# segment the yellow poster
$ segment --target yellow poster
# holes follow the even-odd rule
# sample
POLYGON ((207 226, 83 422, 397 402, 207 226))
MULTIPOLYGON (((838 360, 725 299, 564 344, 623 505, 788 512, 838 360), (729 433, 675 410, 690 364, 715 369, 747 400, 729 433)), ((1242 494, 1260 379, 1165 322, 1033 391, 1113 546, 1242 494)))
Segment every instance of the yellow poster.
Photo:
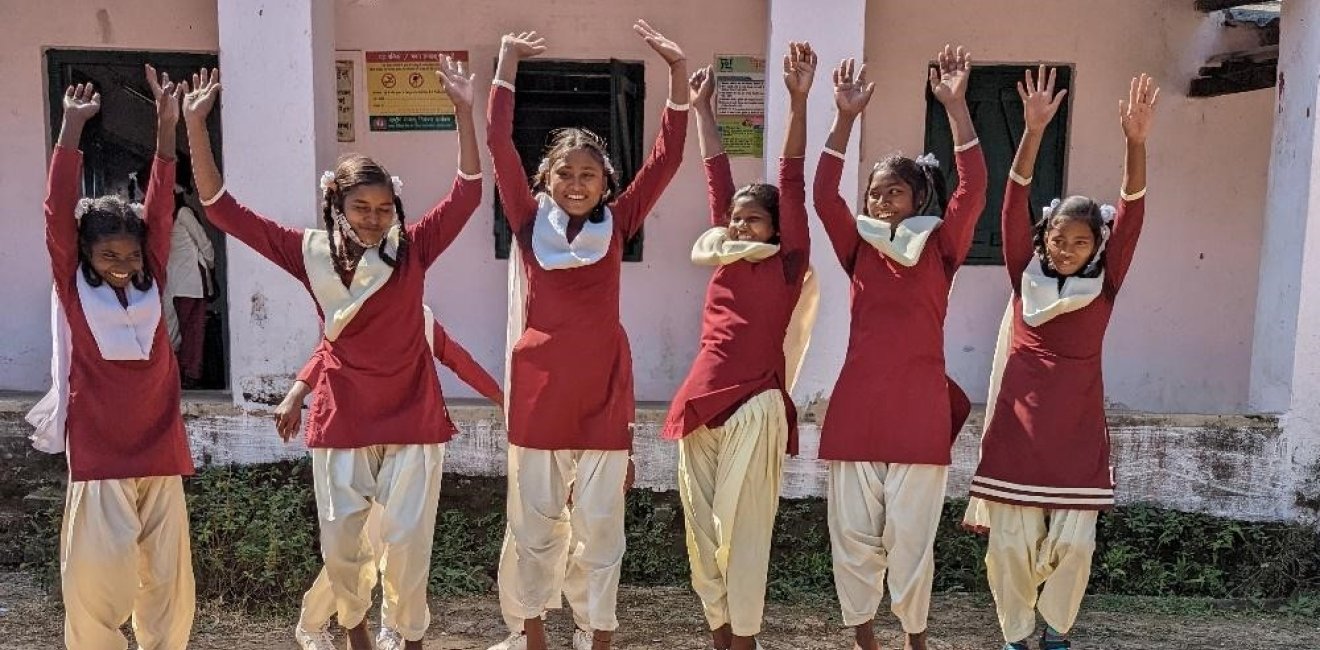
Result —
POLYGON ((365 53, 366 85, 368 96, 368 122, 372 131, 456 130, 454 105, 445 92, 436 72, 440 68, 441 57, 447 55, 457 60, 467 62, 468 51, 369 51, 365 53))

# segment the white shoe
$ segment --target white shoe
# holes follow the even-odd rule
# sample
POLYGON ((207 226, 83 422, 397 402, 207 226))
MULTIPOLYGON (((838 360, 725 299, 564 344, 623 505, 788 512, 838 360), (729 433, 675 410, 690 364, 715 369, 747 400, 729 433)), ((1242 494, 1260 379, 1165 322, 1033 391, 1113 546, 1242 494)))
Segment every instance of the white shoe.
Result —
POLYGON ((376 650, 402 650, 404 645, 404 641, 399 633, 392 629, 382 626, 378 631, 376 642, 376 650))
POLYGON ((592 632, 575 627, 572 645, 573 650, 592 650, 593 646, 592 632))
POLYGON ((327 627, 323 627, 313 632, 307 630, 300 626, 295 627, 295 638, 298 645, 301 650, 335 650, 333 639, 327 627))
POLYGON ((503 641, 495 645, 491 646, 488 650, 526 650, 527 643, 525 634, 520 632, 512 634, 503 641))

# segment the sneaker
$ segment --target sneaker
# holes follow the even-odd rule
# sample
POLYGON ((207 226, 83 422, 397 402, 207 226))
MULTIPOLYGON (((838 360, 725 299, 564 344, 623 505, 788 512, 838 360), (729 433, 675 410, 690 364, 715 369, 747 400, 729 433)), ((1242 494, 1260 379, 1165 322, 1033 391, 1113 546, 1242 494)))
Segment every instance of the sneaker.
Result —
POLYGON ((526 637, 522 632, 512 634, 503 641, 488 648, 488 650, 526 650, 527 646, 526 637))
POLYGON ((378 631, 376 642, 376 650, 402 650, 404 646, 404 641, 400 633, 392 629, 382 626, 378 631))
POLYGON ((590 631, 575 627, 572 643, 573 650, 593 650, 593 639, 590 631))
POLYGON ((299 648, 302 650, 336 650, 333 642, 333 638, 328 630, 328 626, 319 629, 313 632, 299 626, 295 628, 295 638, 299 648))
POLYGON ((1072 647, 1066 635, 1058 632, 1048 625, 1047 625, 1042 633, 1040 641, 1040 650, 1068 650, 1072 647))

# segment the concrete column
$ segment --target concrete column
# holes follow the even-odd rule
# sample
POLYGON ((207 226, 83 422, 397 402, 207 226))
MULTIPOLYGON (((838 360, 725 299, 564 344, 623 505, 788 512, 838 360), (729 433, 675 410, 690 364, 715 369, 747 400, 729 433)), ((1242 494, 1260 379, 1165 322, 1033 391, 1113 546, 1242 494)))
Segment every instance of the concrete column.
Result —
MULTIPOLYGON (((321 211, 317 182, 320 171, 333 165, 336 152, 334 66, 334 3, 321 0, 226 0, 217 3, 222 84, 223 169, 228 189, 243 203, 269 217, 296 227, 316 227, 321 211)), ((281 396, 293 373, 305 362, 318 337, 314 306, 302 285, 237 241, 228 240, 228 273, 230 376, 236 404, 281 396)))
MULTIPOLYGON (((777 179, 779 157, 787 124, 787 92, 781 79, 782 61, 789 41, 809 41, 819 56, 818 70, 808 105, 806 176, 808 211, 812 216, 811 191, 815 167, 834 117, 834 106, 831 70, 844 57, 863 58, 866 17, 866 0, 830 0, 827 9, 813 0, 770 0, 767 52, 767 98, 765 132, 765 179, 777 179)), ((849 284, 839 265, 823 229, 813 215, 812 220, 812 263, 821 281, 821 305, 808 354, 793 397, 800 404, 829 394, 842 364, 848 340, 849 284)), ((856 200, 861 123, 850 141, 844 166, 842 196, 856 200)))

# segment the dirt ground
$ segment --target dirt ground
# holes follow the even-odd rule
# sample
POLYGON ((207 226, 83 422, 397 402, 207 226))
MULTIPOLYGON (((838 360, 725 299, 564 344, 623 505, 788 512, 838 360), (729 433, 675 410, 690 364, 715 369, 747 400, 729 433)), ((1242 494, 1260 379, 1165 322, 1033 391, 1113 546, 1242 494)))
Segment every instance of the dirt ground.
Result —
MULTIPOLYGON (((1072 639, 1079 650, 1224 649, 1243 650, 1320 649, 1320 628, 1314 621, 1243 612, 1207 606, 1173 606, 1157 599, 1109 598, 1088 600, 1072 639)), ((625 587, 620 594, 619 617, 622 624, 614 647, 632 650, 697 650, 709 647, 698 603, 687 589, 625 587)), ((0 650, 61 649, 61 609, 27 573, 0 571, 0 650)), ((269 617, 240 615, 209 603, 198 610, 191 646, 192 650, 297 650, 291 635, 293 616, 269 617)), ((851 636, 841 626, 831 598, 822 598, 817 604, 769 605, 761 644, 768 650, 848 650, 851 636)), ((986 595, 936 594, 930 622, 932 650, 996 650, 1001 647, 992 604, 986 595)), ((432 603, 433 623, 425 646, 431 650, 483 650, 504 636, 494 594, 432 603)), ((550 615, 551 647, 569 647, 571 624, 566 612, 555 612, 550 615)), ((902 648, 896 622, 886 614, 879 621, 888 647, 902 648)))

